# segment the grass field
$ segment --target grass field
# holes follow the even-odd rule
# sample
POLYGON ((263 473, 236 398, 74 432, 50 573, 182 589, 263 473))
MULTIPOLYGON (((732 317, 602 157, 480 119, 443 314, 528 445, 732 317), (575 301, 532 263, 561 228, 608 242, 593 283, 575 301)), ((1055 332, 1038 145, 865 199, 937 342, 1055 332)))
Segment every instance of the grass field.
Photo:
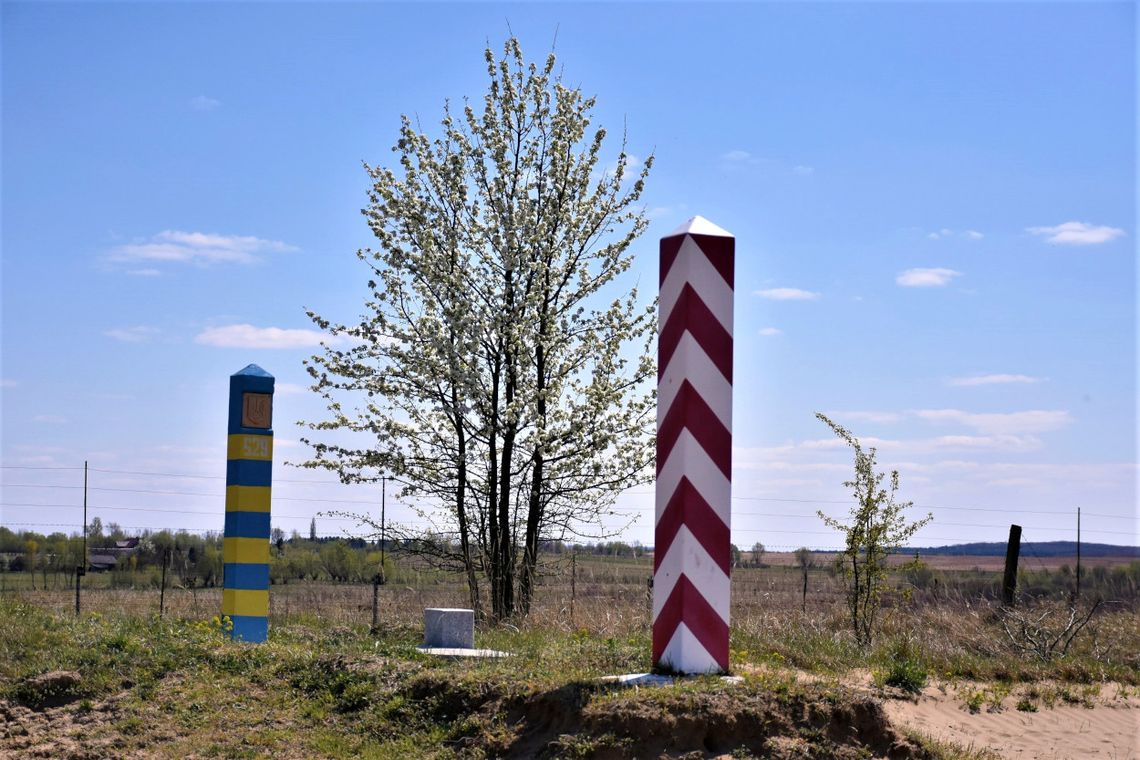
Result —
MULTIPOLYGON (((822 568, 810 572, 806 609, 801 609, 801 575, 768 555, 769 566, 734 571, 730 662, 744 684, 729 687, 716 679, 695 679, 669 688, 614 691, 597 683, 601 675, 647 671, 650 667, 649 559, 579 557, 572 580, 562 562, 551 566, 530 618, 478 629, 477 645, 513 652, 506 660, 455 663, 419 654, 424 607, 465 605, 467 594, 457 578, 407 566, 381 591, 379 631, 370 632, 372 589, 369 585, 294 583, 272 587, 271 640, 261 647, 229 643, 219 631, 220 589, 168 589, 166 615, 158 619, 158 589, 110 589, 99 575, 87 577, 81 616, 74 616, 74 593, 64 588, 32 591, 8 577, 0 602, 0 754, 59 757, 143 756, 226 757, 698 757, 982 757, 988 755, 934 743, 890 726, 880 701, 897 679, 939 682, 969 711, 971 700, 1008 710, 1042 710, 1140 691, 1140 632, 1135 595, 1102 606, 1065 655, 1047 661, 1017 652, 1003 630, 998 607, 972 590, 995 583, 994 573, 979 568, 938 570, 919 587, 897 573, 874 647, 858 648, 850 635, 839 581, 822 568), (79 673, 78 682, 44 687, 35 678, 56 670, 79 673)), ((1063 613, 1061 600, 1024 600, 1029 609, 1063 613)))

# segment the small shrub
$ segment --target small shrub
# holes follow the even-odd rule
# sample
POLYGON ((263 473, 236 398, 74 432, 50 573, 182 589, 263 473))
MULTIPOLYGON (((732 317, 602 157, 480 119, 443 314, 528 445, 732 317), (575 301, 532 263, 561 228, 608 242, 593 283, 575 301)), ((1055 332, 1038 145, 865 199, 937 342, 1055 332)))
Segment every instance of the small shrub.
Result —
POLYGON ((1033 701, 1023 696, 1016 704, 1016 709, 1017 711, 1034 713, 1038 711, 1037 705, 1033 701))
POLYGON ((909 639, 903 639, 895 645, 890 656, 890 661, 886 671, 876 675, 876 680, 886 685, 901 689, 910 693, 919 693, 928 682, 928 671, 919 653, 909 639))
POLYGON ((971 690, 967 692, 964 700, 966 708, 971 714, 975 714, 979 712, 985 700, 985 692, 981 690, 971 690))
POLYGON ((1000 712, 1003 706, 1004 700, 1011 692, 1011 688, 1008 683, 998 682, 990 687, 987 701, 990 712, 1000 712))

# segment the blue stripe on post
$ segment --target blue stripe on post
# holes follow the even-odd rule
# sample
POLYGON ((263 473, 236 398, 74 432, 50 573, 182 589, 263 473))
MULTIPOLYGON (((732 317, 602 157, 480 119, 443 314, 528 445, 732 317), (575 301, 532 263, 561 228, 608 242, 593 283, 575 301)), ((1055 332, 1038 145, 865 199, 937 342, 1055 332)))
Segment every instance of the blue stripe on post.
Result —
POLYGON ((251 590, 264 590, 269 588, 269 564, 231 563, 225 563, 224 568, 224 588, 251 590))
POLYGON ((261 643, 267 639, 268 629, 268 617, 255 616, 235 615, 230 617, 234 625, 231 633, 232 639, 255 643, 261 643))
POLYGON ((272 461, 244 460, 227 460, 227 467, 226 482, 227 486, 236 485, 266 487, 271 486, 272 461))
POLYGON ((223 576, 222 611, 227 613, 232 624, 230 635, 234 640, 256 643, 265 642, 268 634, 269 567, 267 562, 270 530, 270 508, 269 497, 272 473, 272 400, 275 378, 257 365, 251 364, 230 377, 228 413, 227 467, 227 493, 223 555, 230 561, 224 564, 223 576), (253 562, 238 562, 242 557, 253 562))
POLYGON ((238 537, 244 538, 270 539, 270 513, 264 512, 231 511, 225 513, 224 536, 232 538, 238 537))

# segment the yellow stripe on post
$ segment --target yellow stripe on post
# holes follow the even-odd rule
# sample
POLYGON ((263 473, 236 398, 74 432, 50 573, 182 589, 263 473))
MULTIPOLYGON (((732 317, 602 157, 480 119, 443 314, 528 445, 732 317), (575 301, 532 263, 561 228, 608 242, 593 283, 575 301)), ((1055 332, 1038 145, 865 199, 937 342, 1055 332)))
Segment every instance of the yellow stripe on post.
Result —
POLYGON ((271 496, 271 487, 259 486, 248 486, 232 485, 226 487, 225 511, 230 512, 236 511, 257 512, 270 512, 271 496))
POLYGON ((269 562, 269 540, 258 538, 226 537, 223 541, 223 563, 236 563, 263 564, 269 562))
POLYGON ((272 436, 262 435, 233 434, 228 436, 227 457, 230 460, 240 459, 264 461, 272 461, 272 455, 273 441, 272 436))
POLYGON ((223 589, 222 614, 230 616, 238 615, 247 616, 259 616, 264 617, 268 615, 269 605, 269 590, 262 590, 223 589))

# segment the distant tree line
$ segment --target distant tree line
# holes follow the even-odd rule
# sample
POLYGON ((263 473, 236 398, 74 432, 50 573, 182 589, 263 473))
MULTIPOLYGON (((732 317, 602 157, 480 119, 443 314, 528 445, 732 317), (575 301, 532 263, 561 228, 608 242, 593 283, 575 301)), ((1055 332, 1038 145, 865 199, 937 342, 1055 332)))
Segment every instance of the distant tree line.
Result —
MULTIPOLYGON (((159 585, 163 561, 167 564, 168 585, 190 588, 221 586, 223 570, 223 535, 219 532, 200 534, 162 530, 129 535, 116 523, 104 524, 96 517, 89 524, 87 543, 88 570, 109 573, 113 587, 159 585), (115 560, 107 566, 101 562, 109 557, 115 560), (119 547, 119 542, 133 545, 119 547)), ((282 530, 274 529, 271 536, 270 575, 272 584, 304 580, 313 581, 361 582, 371 579, 380 567, 380 544, 359 539, 321 537, 304 539, 295 531, 287 538, 282 530)), ((75 568, 84 564, 84 541, 82 535, 57 532, 46 535, 35 531, 16 531, 0 526, 0 572, 28 574, 33 588, 71 588, 74 581, 75 568)), ((390 541, 386 549, 395 552, 400 548, 390 541)))

